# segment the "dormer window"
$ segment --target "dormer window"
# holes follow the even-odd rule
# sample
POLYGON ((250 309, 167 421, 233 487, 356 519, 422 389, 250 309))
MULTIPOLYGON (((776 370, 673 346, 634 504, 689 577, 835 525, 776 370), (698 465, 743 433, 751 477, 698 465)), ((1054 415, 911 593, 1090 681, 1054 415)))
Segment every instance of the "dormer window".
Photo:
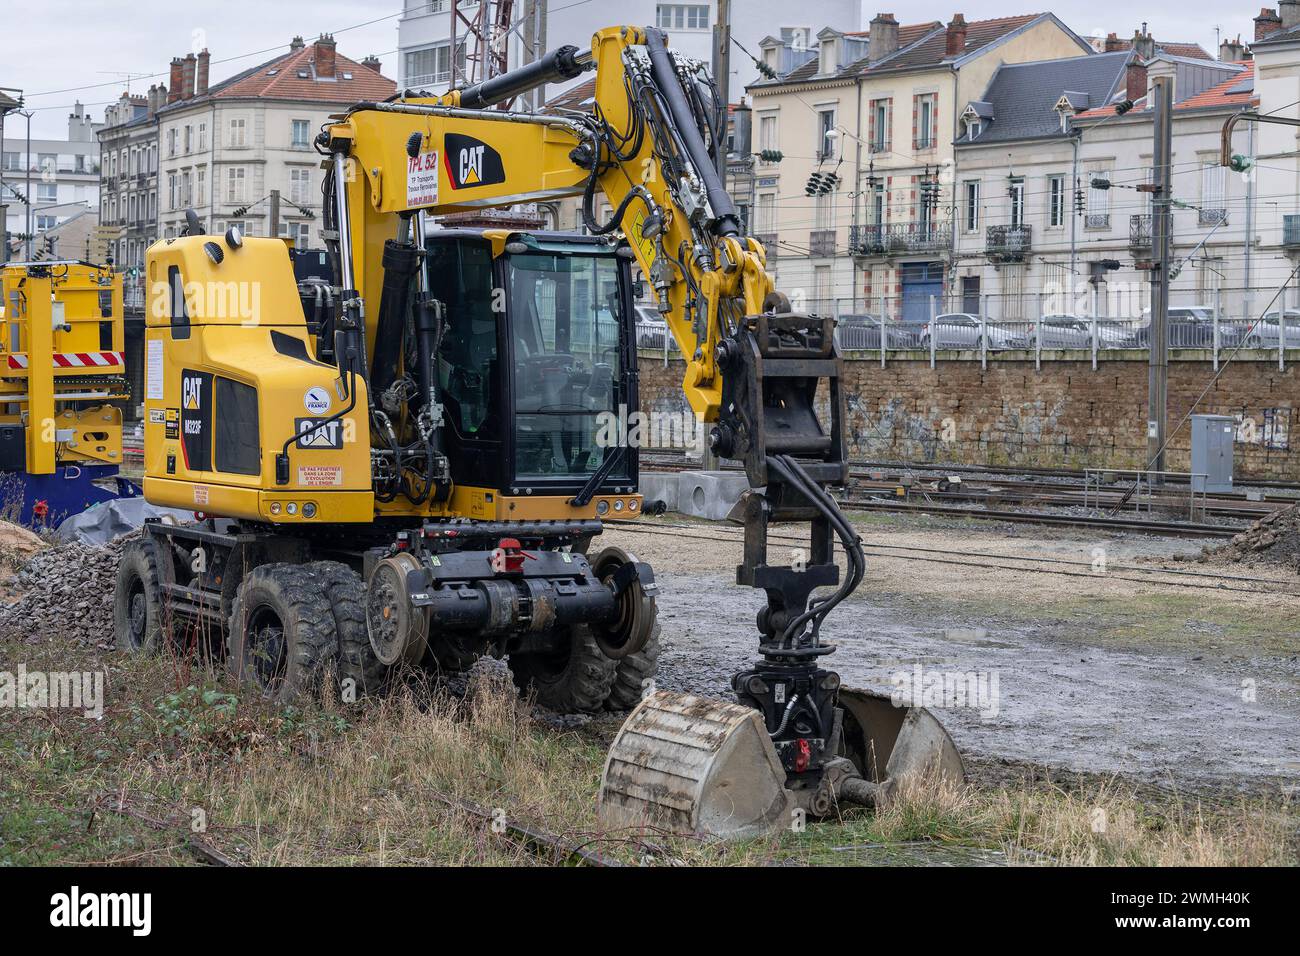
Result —
POLYGON ((1086 93, 1063 93, 1054 106, 1054 110, 1058 113, 1061 132, 1069 134, 1070 130, 1070 120, 1077 113, 1087 108, 1089 99, 1086 93))
POLYGON ((992 117, 991 109, 987 109, 987 104, 970 104, 962 113, 960 119, 965 131, 965 138, 969 141, 975 140, 982 134, 985 122, 992 117), (976 106, 986 107, 983 111, 976 106))
POLYGON ((820 51, 819 74, 828 75, 835 73, 838 69, 837 42, 833 37, 821 41, 820 51))

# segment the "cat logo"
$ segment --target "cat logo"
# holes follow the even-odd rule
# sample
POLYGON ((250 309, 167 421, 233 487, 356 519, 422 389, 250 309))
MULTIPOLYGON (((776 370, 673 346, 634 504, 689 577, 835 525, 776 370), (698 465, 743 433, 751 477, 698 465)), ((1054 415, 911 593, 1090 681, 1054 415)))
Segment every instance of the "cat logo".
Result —
POLYGON ((182 405, 187 411, 201 411, 201 396, 203 380, 199 377, 184 376, 182 380, 182 405))
POLYGON ((327 449, 336 450, 342 448, 342 422, 338 420, 326 420, 311 418, 296 418, 295 423, 298 435, 297 447, 307 449, 327 449))
POLYGON ((504 168, 500 154, 488 144, 471 136, 450 133, 445 135, 444 148, 445 170, 452 189, 456 190, 505 182, 504 168))

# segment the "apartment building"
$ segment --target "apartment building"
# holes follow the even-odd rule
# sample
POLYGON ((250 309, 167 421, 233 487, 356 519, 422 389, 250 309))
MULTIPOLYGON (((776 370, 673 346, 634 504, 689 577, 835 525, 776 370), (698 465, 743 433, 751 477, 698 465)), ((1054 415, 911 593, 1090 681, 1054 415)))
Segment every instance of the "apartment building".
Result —
POLYGON ((1148 38, 1126 52, 1104 53, 1082 60, 1002 66, 979 101, 968 103, 960 116, 964 130, 957 144, 958 196, 950 308, 1008 319, 1034 319, 1044 312, 1072 312, 1135 319, 1148 307, 1153 242, 1151 193, 1139 189, 1153 180, 1153 125, 1148 92, 1155 77, 1166 76, 1173 87, 1173 304, 1216 305, 1225 289, 1239 290, 1263 278, 1264 268, 1246 269, 1252 184, 1219 164, 1220 133, 1227 116, 1256 103, 1252 64, 1183 57, 1160 52, 1148 38))
POLYGON ((19 112, 9 112, 5 128, 4 151, 0 161, 3 171, 0 205, 6 209, 5 231, 9 232, 11 255, 24 255, 25 245, 15 237, 26 232, 30 213, 33 252, 42 247, 42 234, 69 220, 98 209, 100 150, 95 136, 100 127, 85 110, 79 101, 68 116, 67 139, 31 139, 29 146, 19 112))
MULTIPOLYGON (((942 293, 951 240, 955 141, 960 107, 980 96, 1001 64, 1093 55, 1091 47, 1051 13, 969 22, 959 13, 948 23, 899 24, 891 14, 878 14, 864 33, 826 27, 816 35, 815 56, 778 78, 750 84, 757 150, 778 149, 783 155, 779 162, 760 162, 755 177, 754 232, 764 239, 781 286, 814 310, 843 311, 843 305, 886 297, 919 314, 930 296, 942 293)), ((773 34, 761 43, 762 56, 768 63, 799 58, 783 37, 773 34)))
MULTIPOLYGON (((596 30, 620 24, 655 25, 668 32, 670 45, 688 55, 709 62, 717 1, 660 3, 655 0, 622 0, 617 5, 556 0, 517 0, 509 5, 509 28, 500 30, 507 68, 514 69, 561 45, 570 44, 587 49, 596 30)), ((502 8, 508 5, 490 0, 454 3, 450 0, 406 0, 398 31, 400 86, 442 92, 467 75, 482 76, 476 60, 481 57, 469 32, 469 22, 484 19, 491 25, 502 21, 502 8)), ((760 76, 755 63, 745 51, 755 55, 764 36, 774 30, 796 49, 810 47, 816 22, 836 22, 857 30, 862 21, 862 0, 820 0, 816 7, 801 10, 779 0, 731 0, 731 32, 734 42, 730 60, 730 97, 734 102, 746 85, 760 76)), ((551 85, 520 99, 524 108, 536 109, 582 81, 578 80, 551 85)))
MULTIPOLYGON (((1235 139, 1235 151, 1254 157, 1256 166, 1244 177, 1256 185, 1250 210, 1256 247, 1251 250, 1250 273, 1261 285, 1272 286, 1280 282, 1279 274, 1295 269, 1300 251, 1300 166, 1296 126, 1269 124, 1239 124, 1235 139)), ((1251 48, 1254 60, 1254 81, 1259 113, 1300 122, 1300 2, 1285 0, 1277 10, 1265 8, 1256 20, 1256 39, 1251 48)), ((1300 293, 1293 282, 1287 297, 1288 306, 1300 306, 1300 293)), ((1261 309, 1268 303, 1253 303, 1261 309)))
POLYGON ((301 246, 317 245, 321 203, 321 158, 311 143, 330 116, 360 101, 385 99, 397 89, 394 83, 380 74, 378 59, 370 57, 358 63, 338 53, 334 37, 325 34, 311 45, 295 36, 287 51, 219 83, 209 85, 207 51, 172 60, 168 102, 158 110, 159 178, 159 227, 162 238, 177 236, 185 226, 185 209, 193 208, 208 229, 220 233, 234 224, 250 235, 270 234, 271 190, 278 190, 281 198, 278 233, 301 246))
POLYGON ((98 133, 100 148, 99 220, 100 234, 108 243, 107 253, 120 268, 141 268, 149 245, 158 238, 158 109, 167 102, 166 85, 151 85, 146 95, 122 94, 118 101, 105 108, 105 123, 98 133))

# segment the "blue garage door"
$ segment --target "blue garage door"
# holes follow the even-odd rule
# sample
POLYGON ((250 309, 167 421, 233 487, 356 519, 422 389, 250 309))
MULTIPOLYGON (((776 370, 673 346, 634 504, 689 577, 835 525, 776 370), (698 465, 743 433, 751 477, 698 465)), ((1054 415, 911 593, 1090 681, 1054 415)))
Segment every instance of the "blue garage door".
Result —
POLYGON ((939 262, 923 262, 900 264, 902 292, 902 318, 905 323, 924 323, 930 320, 930 296, 936 297, 936 308, 942 308, 939 301, 943 291, 943 263, 939 262))

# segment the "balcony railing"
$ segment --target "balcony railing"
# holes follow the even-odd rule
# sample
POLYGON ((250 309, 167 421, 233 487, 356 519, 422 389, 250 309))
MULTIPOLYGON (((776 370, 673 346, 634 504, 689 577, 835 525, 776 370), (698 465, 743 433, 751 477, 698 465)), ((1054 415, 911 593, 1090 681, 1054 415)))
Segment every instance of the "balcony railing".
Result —
POLYGON ((854 255, 870 257, 942 252, 951 246, 951 230, 947 225, 927 222, 906 222, 902 223, 878 224, 852 227, 850 231, 850 250, 854 255))
POLYGON ((1213 208, 1201 207, 1198 213, 1198 223, 1201 225, 1208 225, 1212 226, 1219 225, 1226 222, 1227 214, 1227 210, 1223 208, 1213 208))
POLYGON ((832 229, 810 231, 809 247, 812 255, 817 256, 834 256, 836 249, 836 230, 832 229))
POLYGON ((1284 247, 1292 249, 1300 248, 1300 215, 1288 214, 1283 216, 1283 243, 1284 247))
POLYGON ((1135 214, 1130 216, 1129 239, 1129 248, 1131 253, 1135 255, 1149 254, 1153 248, 1153 217, 1149 214, 1135 214))
POLYGON ((1025 260, 1032 246, 1032 231, 1029 225, 999 225, 987 227, 986 251, 989 258, 996 262, 1020 262, 1025 260))

